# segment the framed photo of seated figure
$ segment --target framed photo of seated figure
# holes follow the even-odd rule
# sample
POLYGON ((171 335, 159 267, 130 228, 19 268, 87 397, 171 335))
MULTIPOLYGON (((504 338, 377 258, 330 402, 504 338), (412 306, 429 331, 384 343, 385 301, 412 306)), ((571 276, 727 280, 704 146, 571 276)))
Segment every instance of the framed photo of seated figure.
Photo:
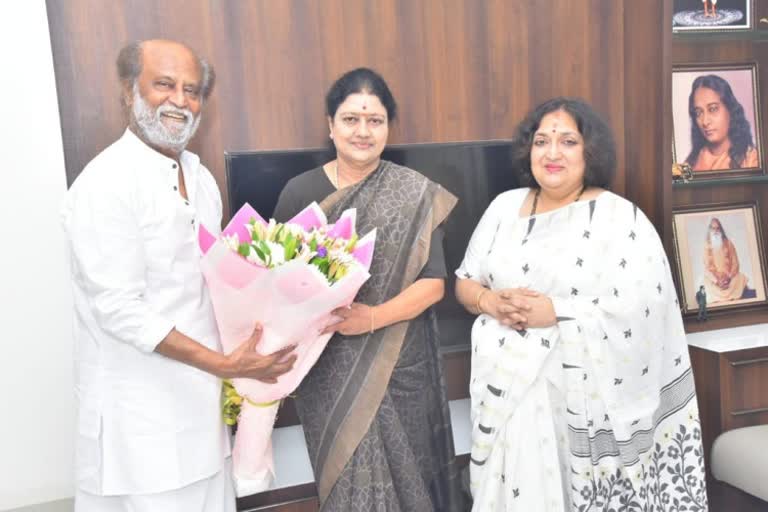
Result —
POLYGON ((673 158, 675 163, 689 165, 693 173, 693 180, 716 179, 764 174, 764 158, 761 142, 762 127, 760 116, 759 90, 757 80, 757 65, 753 63, 742 64, 694 65, 677 66, 673 69, 672 86, 673 144, 673 158))
POLYGON ((707 311, 729 310, 768 303, 766 296, 768 285, 766 278, 765 253, 758 205, 753 203, 711 205, 681 208, 673 211, 673 231, 681 295, 683 299, 683 313, 690 314, 698 313, 703 300, 707 311))
POLYGON ((742 31, 753 29, 753 0, 673 0, 673 33, 696 33, 742 31))

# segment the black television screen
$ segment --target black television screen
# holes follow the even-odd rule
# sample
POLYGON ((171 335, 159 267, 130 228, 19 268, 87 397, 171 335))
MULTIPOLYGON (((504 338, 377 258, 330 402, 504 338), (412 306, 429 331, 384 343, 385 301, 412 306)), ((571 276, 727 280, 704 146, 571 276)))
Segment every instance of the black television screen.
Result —
MULTIPOLYGON (((449 275, 446 284, 446 296, 437 306, 442 345, 445 350, 465 349, 469 346, 471 324, 474 318, 457 303, 453 293, 454 279, 453 272, 461 263, 471 234, 489 203, 498 193, 517 187, 516 174, 511 167, 511 141, 481 141, 473 142, 389 145, 382 154, 383 158, 419 171, 460 198, 458 204, 446 222, 444 248, 449 275)), ((247 201, 266 219, 272 215, 280 192, 290 178, 319 166, 334 158, 329 149, 302 149, 298 150, 226 152, 226 167, 230 212, 231 216, 247 201)))

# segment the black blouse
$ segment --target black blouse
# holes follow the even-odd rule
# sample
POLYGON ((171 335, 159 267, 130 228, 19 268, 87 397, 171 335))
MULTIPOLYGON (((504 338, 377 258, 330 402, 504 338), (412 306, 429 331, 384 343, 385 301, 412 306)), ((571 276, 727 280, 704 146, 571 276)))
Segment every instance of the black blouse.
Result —
MULTIPOLYGON (((337 191, 321 166, 293 178, 289 180, 279 197, 273 216, 279 222, 285 222, 293 217, 313 201, 320 203, 324 198, 337 191)), ((447 273, 444 255, 443 243, 444 231, 440 225, 432 234, 428 259, 418 278, 445 278, 447 273)))

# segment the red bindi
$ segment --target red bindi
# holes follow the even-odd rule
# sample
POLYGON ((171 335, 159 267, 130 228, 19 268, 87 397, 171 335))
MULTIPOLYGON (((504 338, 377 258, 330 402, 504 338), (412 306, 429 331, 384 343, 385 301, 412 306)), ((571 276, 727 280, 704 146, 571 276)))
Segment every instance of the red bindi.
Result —
POLYGON ((367 105, 364 104, 362 107, 363 110, 366 110, 367 109, 367 105))

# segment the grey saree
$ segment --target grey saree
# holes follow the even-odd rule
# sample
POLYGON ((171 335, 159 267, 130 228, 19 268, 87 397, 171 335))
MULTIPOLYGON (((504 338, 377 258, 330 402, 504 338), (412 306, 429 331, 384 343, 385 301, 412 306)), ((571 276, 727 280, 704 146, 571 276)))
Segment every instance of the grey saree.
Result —
MULTIPOLYGON (((431 308, 417 318, 380 329, 371 334, 352 336, 335 335, 297 392, 296 405, 305 433, 323 511, 461 511, 458 476, 455 466, 451 427, 440 360, 436 318, 431 308)), ((283 222, 312 200, 319 200, 331 223, 347 208, 357 208, 357 231, 362 234, 377 228, 377 241, 370 279, 359 292, 355 301, 371 305, 386 302, 421 277, 430 255, 433 234, 457 202, 454 196, 416 172, 383 160, 377 170, 354 186, 334 192, 321 168, 305 173, 287 184, 277 205, 275 217, 283 222)))

